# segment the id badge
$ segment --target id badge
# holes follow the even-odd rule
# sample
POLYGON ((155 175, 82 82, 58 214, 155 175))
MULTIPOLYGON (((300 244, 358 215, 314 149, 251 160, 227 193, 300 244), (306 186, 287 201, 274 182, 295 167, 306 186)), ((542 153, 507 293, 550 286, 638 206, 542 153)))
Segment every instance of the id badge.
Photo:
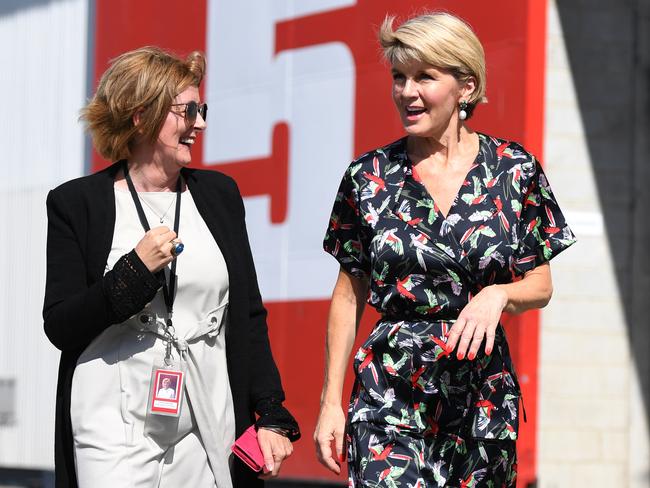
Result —
POLYGON ((180 362, 175 361, 171 361, 169 365, 165 364, 154 364, 152 370, 147 415, 157 415, 173 417, 179 417, 181 411, 185 385, 185 372, 180 362))

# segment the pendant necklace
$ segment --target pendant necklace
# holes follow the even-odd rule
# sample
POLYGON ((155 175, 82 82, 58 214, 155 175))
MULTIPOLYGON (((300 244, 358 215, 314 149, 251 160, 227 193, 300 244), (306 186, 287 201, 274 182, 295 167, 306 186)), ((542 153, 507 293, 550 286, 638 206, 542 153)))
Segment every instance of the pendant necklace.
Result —
POLYGON ((141 198, 141 201, 145 203, 145 204, 159 219, 160 224, 164 224, 164 220, 168 212, 175 200, 175 199, 171 200, 170 203, 164 213, 161 216, 146 200, 146 199, 141 198))

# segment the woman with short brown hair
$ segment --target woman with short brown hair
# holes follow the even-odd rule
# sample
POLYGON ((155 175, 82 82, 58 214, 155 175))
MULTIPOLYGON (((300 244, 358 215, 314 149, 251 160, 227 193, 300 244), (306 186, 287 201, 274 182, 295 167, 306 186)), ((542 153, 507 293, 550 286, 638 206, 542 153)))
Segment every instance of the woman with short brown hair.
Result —
POLYGON ((268 341, 266 313, 260 297, 245 225, 243 203, 235 181, 218 172, 190 169, 193 143, 206 126, 207 105, 200 100, 199 87, 205 72, 205 58, 196 51, 183 60, 156 47, 146 47, 118 56, 101 78, 96 94, 82 113, 99 154, 116 163, 95 174, 64 183, 48 195, 47 281, 43 315, 45 330, 52 343, 62 351, 57 392, 56 437, 56 487, 198 487, 261 486, 264 482, 238 459, 232 459, 230 449, 236 437, 254 422, 269 476, 276 476, 299 434, 295 420, 282 405, 284 395, 268 341))

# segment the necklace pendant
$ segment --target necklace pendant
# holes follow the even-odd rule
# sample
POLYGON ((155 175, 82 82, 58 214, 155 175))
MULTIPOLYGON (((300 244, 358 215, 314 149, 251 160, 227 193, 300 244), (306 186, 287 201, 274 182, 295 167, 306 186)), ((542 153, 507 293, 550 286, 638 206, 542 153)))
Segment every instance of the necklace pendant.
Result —
POLYGON ((164 222, 163 218, 160 218, 159 222, 160 220, 160 224, 163 224, 164 222))

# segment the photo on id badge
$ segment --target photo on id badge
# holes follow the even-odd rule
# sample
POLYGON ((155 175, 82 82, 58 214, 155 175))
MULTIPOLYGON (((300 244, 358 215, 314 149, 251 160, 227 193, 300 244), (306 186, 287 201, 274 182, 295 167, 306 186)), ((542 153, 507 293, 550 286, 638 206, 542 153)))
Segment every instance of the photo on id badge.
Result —
POLYGON ((183 375, 183 371, 174 371, 162 369, 156 369, 154 376, 154 393, 151 404, 151 413, 156 413, 165 415, 178 415, 179 411, 181 395, 178 393, 182 392, 183 375))

